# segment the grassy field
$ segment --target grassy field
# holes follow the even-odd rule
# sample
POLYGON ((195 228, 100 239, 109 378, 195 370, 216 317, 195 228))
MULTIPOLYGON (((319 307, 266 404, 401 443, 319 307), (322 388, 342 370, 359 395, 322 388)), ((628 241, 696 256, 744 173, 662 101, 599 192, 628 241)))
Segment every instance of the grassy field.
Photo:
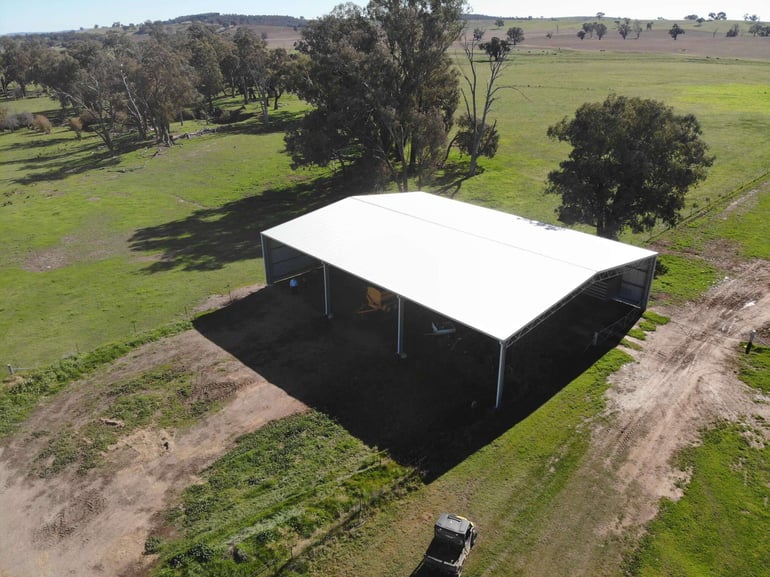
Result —
MULTIPOLYGON (((322 170, 292 172, 289 159, 282 151, 282 129, 303 107, 287 97, 268 131, 252 117, 228 130, 187 140, 172 148, 141 147, 115 157, 106 153, 96 135, 77 141, 70 131, 57 127, 49 136, 23 130, 0 135, 0 199, 0 268, 2 361, 18 367, 33 367, 184 317, 207 296, 263 280, 258 231, 343 192, 322 170)), ((690 194, 689 213, 767 173, 770 144, 765 136, 770 125, 770 93, 763 82, 764 62, 715 60, 663 55, 522 51, 515 54, 501 83, 516 88, 505 92, 493 113, 502 134, 497 158, 481 160, 482 173, 469 181, 454 173, 426 189, 553 223, 557 198, 541 194, 546 175, 567 155, 567 148, 546 138, 546 127, 571 114, 583 102, 601 100, 611 91, 663 100, 680 112, 694 112, 703 124, 704 136, 717 160, 706 182, 690 194)), ((56 116, 55 102, 42 98, 0 104, 16 111, 47 112, 52 119, 56 116)), ((172 127, 176 133, 192 132, 201 127, 190 122, 172 127)), ((625 237, 630 242, 644 242, 644 238, 625 237)))
MULTIPOLYGON (((343 192, 325 170, 293 172, 282 150, 282 129, 304 106, 287 97, 269 129, 252 117, 226 130, 191 138, 172 148, 139 147, 112 158, 93 134, 80 141, 62 127, 45 136, 24 130, 0 135, 0 320, 1 362, 24 368, 52 363, 78 352, 73 372, 50 370, 19 406, 3 404, 19 418, 42 396, 58 392, 75 376, 113 358, 125 343, 190 316, 207 297, 264 280, 258 240, 260 230, 331 200, 343 192), (104 351, 89 363, 89 351, 104 351)), ((452 172, 426 189, 553 223, 557 198, 542 195, 545 176, 567 155, 567 148, 546 138, 546 129, 585 102, 602 100, 611 92, 658 99, 698 117, 716 161, 708 179, 691 194, 687 213, 729 205, 735 193, 758 189, 724 219, 712 211, 654 239, 663 248, 666 273, 655 280, 654 293, 661 302, 682 302, 703 292, 723 272, 699 257, 718 241, 731 243, 738 258, 770 258, 770 190, 763 185, 770 169, 770 94, 766 80, 767 61, 699 58, 685 55, 519 50, 501 83, 511 86, 492 113, 502 134, 497 158, 481 160, 482 174, 467 180, 452 172)), ((159 574, 253 574, 261 564, 279 562, 351 516, 358 507, 397 485, 411 473, 318 414, 309 414, 243 438, 238 448, 204 473, 205 483, 189 490, 167 520, 179 530, 180 541, 158 536, 147 541, 148 553, 160 552, 159 574), (237 563, 236 549, 251 561, 237 563), (256 478, 253 463, 262 463, 256 478)), ((377 534, 377 527, 390 526, 414 510, 473 509, 485 530, 485 545, 470 559, 469 574, 516 575, 515 562, 535 539, 544 538, 561 489, 585 458, 591 424, 602 413, 606 377, 629 358, 615 350, 526 419, 432 483, 371 511, 378 522, 334 534, 286 569, 285 574, 325 574, 342 565, 361 575, 407 575, 415 568, 429 536, 431 518, 408 524, 410 533, 377 534)), ((627 561, 633 575, 705 574, 712 567, 724 574, 760 574, 767 568, 768 541, 754 529, 768 522, 761 489, 768 481, 768 452, 745 446, 740 429, 721 427, 705 434, 703 446, 683 453, 682 465, 693 469, 693 483, 684 500, 668 505, 640 550, 627 561), (722 546, 721 534, 730 534, 735 546, 722 546), (696 523, 704 534, 693 540, 690 531, 696 523), (736 515, 744 515, 739 527, 726 525, 736 515), (693 516, 693 510, 708 511, 708 518, 693 516)), ((123 388, 108 412, 138 427, 155 420, 179 427, 200 408, 184 406, 185 375, 164 373, 113 386, 123 388), (177 402, 177 411, 167 414, 160 407, 177 402)), ((97 456, 63 438, 52 439, 53 469, 74 463, 87 472, 97 456)), ((55 102, 40 98, 0 103, 14 111, 44 112, 55 118, 55 102)), ((744 373, 766 387, 766 349, 757 349, 744 373)), ((596 542, 614 559, 627 555, 634 543, 611 537, 596 542)), ((176 133, 201 129, 201 124, 173 125, 176 133)), ((645 245, 650 235, 628 236, 624 240, 645 245)), ((0 402, 7 402, 9 388, 2 389, 0 402)), ((97 449, 111 440, 98 438, 97 449)))
MULTIPOLYGON (((276 132, 265 132, 255 123, 246 121, 237 131, 202 136, 168 149, 142 147, 114 158, 106 152, 93 134, 78 142, 70 131, 58 127, 48 136, 22 130, 0 136, 0 148, 4 159, 0 173, 3 204, 0 208, 2 291, 0 334, 4 362, 19 367, 32 367, 158 326, 172 320, 190 317, 192 310, 209 296, 263 280, 263 269, 259 260, 259 231, 307 206, 302 196, 314 192, 319 171, 292 174, 288 157, 279 153, 282 145, 281 118, 275 118, 276 132)), ((45 111, 54 104, 42 98, 13 103, 45 111)), ((196 131, 200 126, 187 122, 176 131, 196 131)), ((293 108, 288 104, 282 112, 287 122, 293 108)))

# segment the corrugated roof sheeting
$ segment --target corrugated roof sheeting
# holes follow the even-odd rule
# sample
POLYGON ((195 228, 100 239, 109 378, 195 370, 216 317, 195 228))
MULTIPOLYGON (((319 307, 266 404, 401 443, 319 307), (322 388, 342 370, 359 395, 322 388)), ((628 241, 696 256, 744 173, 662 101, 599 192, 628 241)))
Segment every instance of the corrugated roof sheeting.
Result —
POLYGON ((655 256, 654 252, 590 235, 529 220, 513 215, 421 192, 350 197, 265 231, 264 235, 382 287, 499 340, 505 341, 568 295, 579 289, 597 273, 655 256))

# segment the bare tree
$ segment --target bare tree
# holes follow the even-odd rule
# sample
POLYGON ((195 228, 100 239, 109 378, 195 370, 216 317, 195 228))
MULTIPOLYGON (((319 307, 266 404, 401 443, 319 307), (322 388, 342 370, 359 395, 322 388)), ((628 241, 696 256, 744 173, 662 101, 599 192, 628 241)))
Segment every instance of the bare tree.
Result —
POLYGON ((509 51, 505 51, 494 58, 490 55, 488 59, 489 67, 489 77, 485 84, 480 80, 476 65, 476 47, 481 48, 475 37, 471 40, 465 39, 463 46, 466 57, 469 64, 467 71, 463 70, 462 75, 465 81, 466 89, 461 90, 465 106, 465 113, 461 118, 459 122, 461 129, 454 141, 462 151, 470 155, 469 176, 474 176, 477 169, 478 159, 481 155, 492 157, 496 153, 499 136, 496 129, 496 122, 488 126, 488 117, 499 91, 502 87, 496 84, 506 65, 509 51), (479 95, 483 89, 483 96, 479 95))
POLYGON ((80 68, 68 83, 58 88, 58 92, 67 99, 82 113, 88 117, 90 128, 99 136, 110 151, 115 151, 115 144, 114 139, 116 127, 119 123, 118 117, 121 106, 121 95, 118 70, 119 64, 109 52, 101 52, 84 68, 80 68))

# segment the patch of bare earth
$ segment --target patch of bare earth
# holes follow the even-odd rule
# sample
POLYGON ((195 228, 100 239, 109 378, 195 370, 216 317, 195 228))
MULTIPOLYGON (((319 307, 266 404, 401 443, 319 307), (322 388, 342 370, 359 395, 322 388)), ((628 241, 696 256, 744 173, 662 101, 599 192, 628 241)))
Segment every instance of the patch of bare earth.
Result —
POLYGON ((237 437, 290 414, 305 410, 304 405, 267 381, 194 330, 138 349, 102 372, 69 388, 68 392, 42 405, 15 435, 0 448, 0 577, 137 575, 146 571, 153 559, 143 554, 144 543, 155 525, 155 516, 167 508, 183 488, 198 481, 199 472, 232 447, 237 437), (84 476, 70 470, 46 479, 33 476, 34 459, 47 440, 40 432, 54 433, 88 417, 82 413, 89 404, 89 389, 97 379, 120 380, 157 367, 170 365, 180 367, 196 376, 192 394, 209 399, 225 399, 221 410, 205 417, 185 431, 139 430, 120 440, 105 457, 106 465, 84 476))
POLYGON ((735 38, 727 38, 724 31, 718 34, 694 30, 688 30, 686 34, 673 40, 668 33, 672 23, 667 23, 651 31, 643 31, 638 39, 630 36, 625 40, 615 32, 609 33, 600 40, 596 37, 580 40, 573 31, 561 31, 549 30, 550 36, 544 31, 541 35, 535 31, 527 33, 525 42, 517 48, 520 52, 533 49, 568 50, 615 53, 621 52, 638 53, 663 53, 712 58, 740 58, 765 60, 770 59, 770 45, 761 38, 746 35, 735 38))

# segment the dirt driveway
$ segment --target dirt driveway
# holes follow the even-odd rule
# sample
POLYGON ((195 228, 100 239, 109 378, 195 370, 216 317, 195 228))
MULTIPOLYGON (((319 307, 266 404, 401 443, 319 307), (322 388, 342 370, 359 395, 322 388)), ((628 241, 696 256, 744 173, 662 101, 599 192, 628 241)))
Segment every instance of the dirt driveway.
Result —
POLYGON ((642 350, 632 353, 637 361, 626 365, 614 376, 608 404, 609 417, 594 428, 589 458, 560 494, 553 519, 546 520, 547 532, 525 558, 515 560, 525 576, 558 575, 617 575, 621 566, 620 547, 603 547, 608 542, 626 535, 639 536, 645 522, 656 516, 661 497, 678 498, 682 492, 678 489, 688 476, 671 465, 673 458, 680 449, 696 442, 699 429, 721 419, 734 421, 743 418, 763 429, 770 442, 770 430, 762 426, 759 418, 770 420, 770 397, 760 394, 738 380, 734 360, 741 343, 752 329, 762 330, 761 337, 766 344, 770 339, 770 262, 756 261, 727 277, 698 301, 660 312, 670 316, 671 322, 648 335, 642 350))
MULTIPOLYGON (((200 471, 231 447, 235 438, 270 421, 307 408, 284 387, 277 387, 197 331, 188 332, 141 348, 93 378, 114 378, 176 362, 215 384, 225 375, 235 393, 222 410, 207 417, 187 431, 141 431, 120 442, 107 456, 108 465, 86 476, 66 472, 45 480, 28 475, 43 441, 36 431, 56 431, 81 418, 80 402, 88 392, 89 380, 73 385, 67 393, 43 404, 14 437, 6 440, 0 450, 0 577, 141 575, 150 562, 141 552, 156 515, 165 509, 182 488, 195 482, 200 471)), ((600 515, 589 510, 591 500, 583 498, 584 512, 565 502, 570 513, 552 524, 554 533, 517 563, 530 575, 560 574, 552 560, 557 549, 563 568, 565 554, 575 576, 595 564, 602 553, 580 545, 571 528, 584 528, 586 516, 595 515, 594 532, 605 534, 637 529, 656 513, 659 497, 676 495, 677 472, 669 464, 677 449, 696 440, 697 429, 718 417, 734 419, 744 415, 761 415, 770 420, 770 404, 736 380, 732 361, 737 346, 751 328, 770 327, 770 263, 758 260, 723 281, 698 302, 662 312, 673 320, 650 335, 634 361, 618 373, 609 398, 613 418, 597 426, 591 460, 563 493, 563 498, 600 483, 607 487, 600 515)))

